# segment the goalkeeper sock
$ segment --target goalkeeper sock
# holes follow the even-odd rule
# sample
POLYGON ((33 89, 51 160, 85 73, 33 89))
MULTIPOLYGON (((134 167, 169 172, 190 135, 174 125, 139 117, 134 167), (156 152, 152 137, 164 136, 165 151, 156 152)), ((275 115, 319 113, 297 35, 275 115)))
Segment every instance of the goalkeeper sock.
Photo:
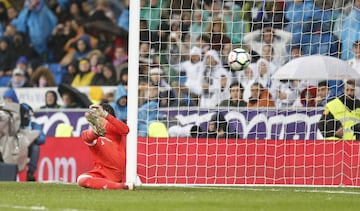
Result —
POLYGON ((101 189, 129 189, 128 185, 121 183, 114 182, 103 178, 89 177, 83 177, 77 181, 78 185, 79 185, 86 188, 101 189))

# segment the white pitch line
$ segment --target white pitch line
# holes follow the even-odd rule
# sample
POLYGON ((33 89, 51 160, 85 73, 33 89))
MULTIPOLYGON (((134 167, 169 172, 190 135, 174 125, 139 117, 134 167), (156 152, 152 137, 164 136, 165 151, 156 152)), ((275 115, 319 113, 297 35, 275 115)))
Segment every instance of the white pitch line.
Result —
POLYGON ((214 189, 233 190, 252 191, 261 191, 280 192, 295 192, 314 193, 320 193, 339 194, 360 195, 360 192, 350 191, 345 191, 341 190, 337 191, 325 190, 312 190, 300 189, 288 190, 272 188, 267 189, 259 188, 249 188, 227 187, 194 187, 192 188, 210 189, 214 189))
MULTIPOLYGON (((9 208, 13 209, 30 210, 36 210, 45 211, 49 210, 49 209, 43 206, 28 206, 12 205, 0 205, 0 208, 9 208)), ((68 211, 94 211, 92 210, 87 210, 72 208, 66 208, 60 209, 61 208, 55 210, 68 211)))
POLYGON ((0 205, 0 208, 6 208, 17 209, 32 210, 49 210, 46 207, 42 206, 28 206, 12 205, 0 205))

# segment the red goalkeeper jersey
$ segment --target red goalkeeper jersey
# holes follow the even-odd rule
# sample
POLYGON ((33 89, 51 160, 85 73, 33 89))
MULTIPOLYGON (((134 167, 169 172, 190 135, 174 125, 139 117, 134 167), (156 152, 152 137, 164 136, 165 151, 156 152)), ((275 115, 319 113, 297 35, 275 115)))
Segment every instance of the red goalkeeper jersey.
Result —
POLYGON ((83 131, 81 135, 86 144, 89 146, 93 159, 94 165, 94 169, 88 172, 88 174, 108 179, 115 182, 125 182, 126 170, 126 136, 129 132, 129 127, 124 123, 113 116, 109 114, 103 124, 107 134, 103 137, 98 136, 90 129, 83 131))

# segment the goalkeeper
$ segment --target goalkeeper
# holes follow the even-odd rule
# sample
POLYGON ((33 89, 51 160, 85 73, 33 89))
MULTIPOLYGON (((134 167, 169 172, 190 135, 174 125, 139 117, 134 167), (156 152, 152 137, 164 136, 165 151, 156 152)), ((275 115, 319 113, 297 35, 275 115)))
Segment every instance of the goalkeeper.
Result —
POLYGON ((91 111, 85 113, 85 117, 90 125, 89 129, 82 132, 81 136, 85 143, 89 146, 93 159, 94 169, 88 172, 81 174, 77 179, 77 184, 85 188, 102 189, 134 189, 134 184, 125 184, 126 168, 126 135, 128 134, 129 130, 128 126, 120 120, 116 119, 113 108, 108 103, 102 103, 104 104, 90 106, 91 111))

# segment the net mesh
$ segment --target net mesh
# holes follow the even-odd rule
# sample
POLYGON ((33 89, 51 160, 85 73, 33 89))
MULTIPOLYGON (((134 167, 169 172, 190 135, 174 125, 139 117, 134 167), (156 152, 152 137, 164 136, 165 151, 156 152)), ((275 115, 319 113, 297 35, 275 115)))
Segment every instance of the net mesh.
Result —
POLYGON ((138 172, 142 182, 159 184, 255 184, 358 185, 358 155, 353 153, 359 151, 358 142, 325 141, 329 140, 357 140, 357 121, 356 109, 359 104, 356 81, 360 62, 358 18, 360 1, 335 0, 305 1, 216 1, 210 0, 178 1, 152 0, 141 1, 140 20, 139 120, 138 127, 139 133, 138 172), (243 48, 251 55, 251 63, 241 71, 231 69, 228 63, 228 55, 235 48, 243 48))

